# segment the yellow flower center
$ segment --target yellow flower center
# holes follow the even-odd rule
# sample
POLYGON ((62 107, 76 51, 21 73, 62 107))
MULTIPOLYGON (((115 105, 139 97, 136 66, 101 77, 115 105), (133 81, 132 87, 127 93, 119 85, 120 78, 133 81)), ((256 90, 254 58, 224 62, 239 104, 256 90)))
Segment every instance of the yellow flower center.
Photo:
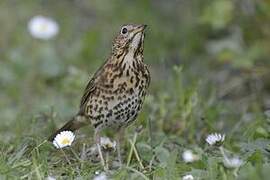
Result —
POLYGON ((64 138, 61 142, 61 144, 65 145, 70 144, 70 140, 68 138, 64 138))

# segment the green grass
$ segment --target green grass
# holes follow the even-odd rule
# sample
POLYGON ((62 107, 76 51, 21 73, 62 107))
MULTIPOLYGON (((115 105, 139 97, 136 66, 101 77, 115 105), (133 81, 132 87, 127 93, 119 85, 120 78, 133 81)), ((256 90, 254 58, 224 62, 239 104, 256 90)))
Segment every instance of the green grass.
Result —
MULTIPOLYGON (((106 174, 113 179, 179 179, 186 174, 191 174, 197 179, 268 179, 270 168, 270 147, 269 134, 270 130, 269 99, 270 86, 269 81, 270 67, 269 54, 270 50, 269 19, 270 5, 266 2, 249 1, 237 2, 230 0, 204 1, 173 1, 166 3, 159 1, 128 1, 118 0, 114 2, 108 1, 23 1, 16 0, 0 2, 0 21, 2 25, 0 36, 0 100, 0 179, 44 179, 50 175, 59 179, 90 179, 95 176, 96 171, 103 172, 100 164, 83 155, 93 144, 93 130, 91 126, 82 129, 76 133, 76 139, 70 148, 64 148, 63 151, 55 149, 52 144, 46 141, 49 134, 76 113, 83 90, 88 80, 109 54, 112 38, 122 24, 129 22, 142 22, 149 25, 145 41, 145 62, 149 65, 152 77, 149 93, 145 101, 143 109, 135 123, 126 130, 125 142, 122 147, 124 155, 124 166, 120 169, 116 167, 115 162, 117 158, 116 152, 110 152, 110 171, 106 174), (55 19, 60 25, 60 33, 55 39, 48 41, 37 40, 31 37, 27 30, 27 21, 36 14, 47 15, 55 19), (239 169, 230 169, 223 165, 224 158, 219 148, 210 146, 205 141, 206 136, 212 132, 225 133, 226 137, 223 147, 227 156, 238 156, 244 161, 239 169), (182 158, 182 153, 188 149, 192 150, 199 158, 196 162, 185 163, 182 158), (137 159, 131 144, 135 144, 137 159), (136 129, 141 126, 142 130, 136 134, 136 129)), ((114 138, 115 132, 104 132, 104 135, 114 138)))

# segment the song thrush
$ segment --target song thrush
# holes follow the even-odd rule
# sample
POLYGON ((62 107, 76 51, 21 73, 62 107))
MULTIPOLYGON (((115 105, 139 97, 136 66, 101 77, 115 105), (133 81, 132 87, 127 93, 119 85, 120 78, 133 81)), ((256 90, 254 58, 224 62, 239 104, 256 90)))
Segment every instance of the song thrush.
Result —
MULTIPOLYGON (((143 62, 144 36, 144 31, 147 25, 140 25, 130 24, 128 25, 124 25, 114 40, 110 56, 94 75, 88 83, 81 100, 79 111, 76 116, 75 116, 61 128, 51 135, 49 139, 51 141, 60 132, 66 130, 74 131, 87 124, 92 124, 95 129, 95 138, 102 164, 105 165, 100 146, 100 138, 99 134, 101 129, 110 128, 114 130, 119 131, 126 127, 135 120, 142 106, 150 81, 150 74, 146 64, 143 62)), ((120 150, 118 147, 118 156, 121 162, 120 154, 120 150)))

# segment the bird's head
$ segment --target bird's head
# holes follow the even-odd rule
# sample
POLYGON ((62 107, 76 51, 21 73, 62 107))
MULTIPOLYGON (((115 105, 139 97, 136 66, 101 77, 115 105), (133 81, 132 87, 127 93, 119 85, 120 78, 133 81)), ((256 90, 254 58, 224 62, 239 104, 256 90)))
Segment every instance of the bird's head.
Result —
POLYGON ((123 25, 120 30, 120 32, 119 32, 114 40, 113 44, 112 51, 114 55, 120 55, 124 53, 122 52, 128 51, 134 53, 134 54, 139 52, 143 53, 143 49, 144 33, 146 26, 147 25, 143 25, 130 24, 126 25, 123 25))

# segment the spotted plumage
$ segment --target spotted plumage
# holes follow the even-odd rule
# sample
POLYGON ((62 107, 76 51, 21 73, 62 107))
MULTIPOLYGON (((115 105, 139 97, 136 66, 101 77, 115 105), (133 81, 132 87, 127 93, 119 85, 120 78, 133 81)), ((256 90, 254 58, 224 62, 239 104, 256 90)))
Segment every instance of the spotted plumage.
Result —
MULTIPOLYGON (((150 82, 150 75, 147 67, 143 61, 143 43, 144 37, 143 29, 135 34, 133 38, 138 38, 138 47, 130 47, 129 44, 132 43, 132 39, 128 41, 120 31, 119 35, 116 38, 113 45, 112 54, 102 67, 98 70, 88 84, 86 88, 80 104, 80 110, 78 114, 85 117, 90 120, 95 129, 102 129, 106 127, 119 128, 129 125, 136 117, 141 108, 146 92, 150 82)), ((132 31, 135 25, 126 25, 124 27, 132 31)))
POLYGON ((140 109, 150 81, 148 69, 142 60, 143 58, 141 53, 137 57, 131 58, 124 53, 123 55, 118 57, 112 56, 113 59, 107 62, 94 78, 94 80, 90 81, 91 91, 87 88, 81 101, 80 114, 82 114, 91 120, 91 124, 97 129, 102 129, 105 127, 120 128, 129 124, 135 119, 140 109), (132 61, 137 61, 134 63, 130 62, 132 61))
POLYGON ((90 124, 95 128, 97 143, 99 143, 99 131, 105 128, 110 128, 117 131, 127 126, 135 120, 142 106, 150 81, 150 75, 147 67, 143 60, 143 56, 144 32, 146 25, 138 25, 131 24, 123 26, 113 42, 112 51, 110 56, 89 81, 86 87, 80 103, 80 107, 78 113, 67 123, 53 134, 50 136, 49 140, 53 140, 56 134, 62 131, 67 130, 74 131, 85 125, 90 124))

